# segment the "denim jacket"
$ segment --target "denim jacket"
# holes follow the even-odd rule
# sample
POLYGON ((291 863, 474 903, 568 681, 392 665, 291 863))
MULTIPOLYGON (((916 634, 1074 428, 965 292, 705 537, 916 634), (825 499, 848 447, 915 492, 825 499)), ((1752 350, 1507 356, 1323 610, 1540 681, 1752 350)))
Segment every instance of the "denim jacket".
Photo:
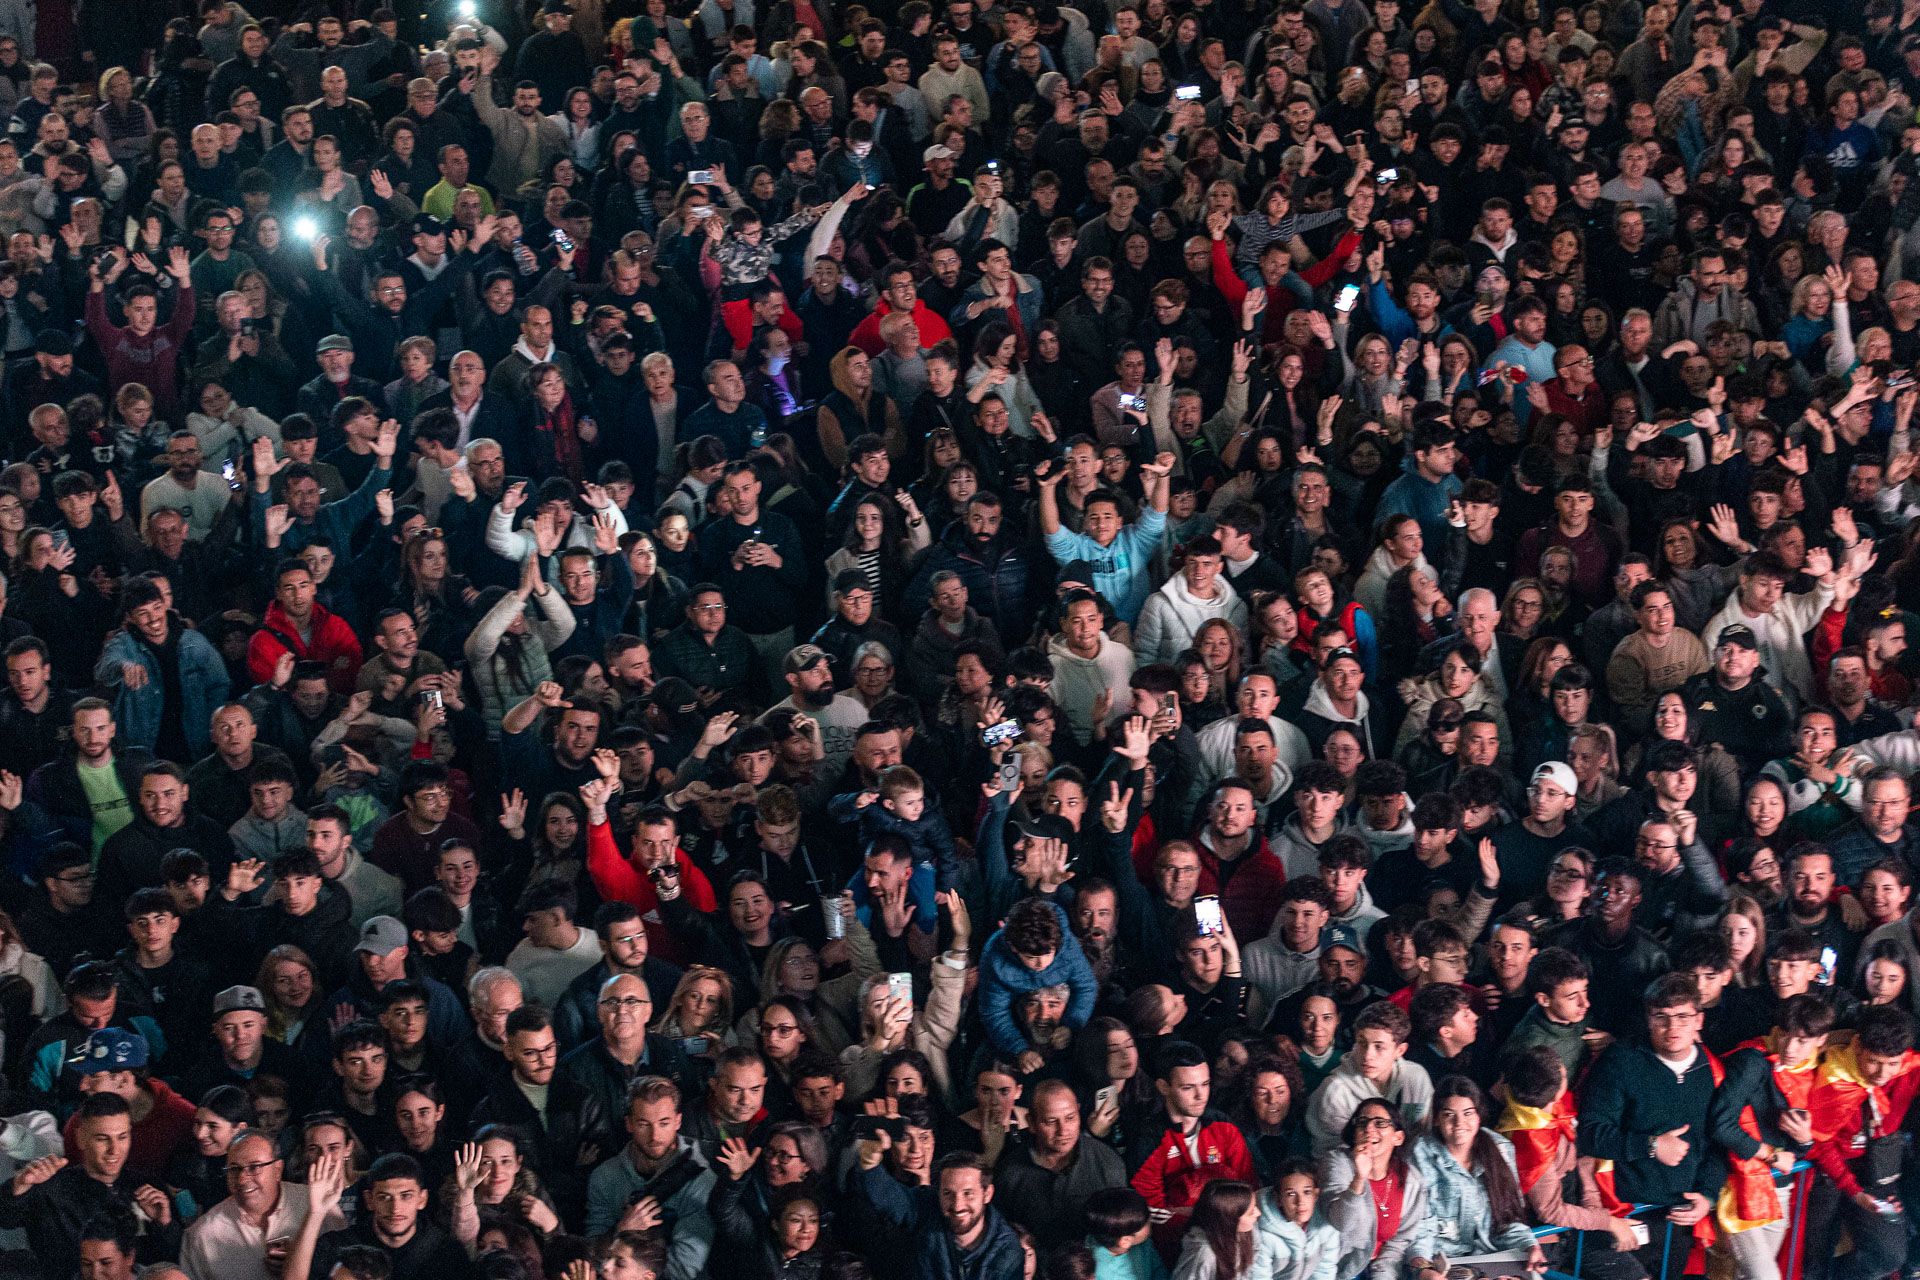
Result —
MULTIPOLYGON (((1427 1184, 1427 1212, 1418 1225, 1410 1255, 1431 1258, 1437 1253, 1453 1257, 1507 1250, 1527 1250, 1532 1244, 1532 1234, 1526 1223, 1514 1223, 1495 1229, 1486 1187, 1480 1178, 1461 1166, 1438 1139, 1425 1135, 1416 1141, 1409 1159, 1427 1184)), ((1482 1131, 1492 1138, 1511 1171, 1515 1167, 1512 1147, 1509 1139, 1489 1129, 1482 1131)))

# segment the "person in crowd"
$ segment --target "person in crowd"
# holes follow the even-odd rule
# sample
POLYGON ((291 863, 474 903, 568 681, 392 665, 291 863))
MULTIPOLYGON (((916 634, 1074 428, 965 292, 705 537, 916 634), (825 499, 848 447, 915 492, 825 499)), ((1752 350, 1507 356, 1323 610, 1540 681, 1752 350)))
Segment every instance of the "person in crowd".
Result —
POLYGON ((1920 291, 1913 284, 1920 24, 1898 5, 1439 4, 1415 15, 1398 0, 824 5, 801 0, 265 14, 210 0, 194 14, 89 1, 0 7, 0 880, 1 1258, 23 1280, 417 1280, 844 1280, 895 1272, 935 1280, 1436 1280, 1482 1252, 1604 1280, 1699 1269, 1733 1280, 1908 1274, 1920 838, 1920 670, 1905 641, 1920 606, 1920 291))

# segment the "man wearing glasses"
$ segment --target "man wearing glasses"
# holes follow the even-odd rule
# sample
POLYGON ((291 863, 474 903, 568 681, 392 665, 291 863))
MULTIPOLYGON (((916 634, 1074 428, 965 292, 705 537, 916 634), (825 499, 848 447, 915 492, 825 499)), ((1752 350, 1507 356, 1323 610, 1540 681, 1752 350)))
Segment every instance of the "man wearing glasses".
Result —
POLYGON ((596 1026, 603 1036, 607 1033, 604 987, 615 977, 629 976, 641 981, 654 1005, 666 1002, 684 973, 680 966, 651 955, 648 935, 640 910, 629 902, 612 901, 601 904, 594 917, 594 931, 600 940, 602 960, 573 981, 554 1008, 555 1030, 564 1049, 574 1050, 592 1039, 596 1026))
MULTIPOLYGON (((191 1277, 201 1280, 272 1280, 284 1259, 287 1239, 295 1233, 309 1210, 308 1186, 284 1181, 284 1164, 268 1135, 243 1131, 230 1145, 224 1166, 230 1197, 198 1216, 186 1232, 180 1261, 191 1277)), ((322 1230, 340 1230, 346 1223, 336 1206, 328 1211, 322 1230)))
POLYGON ((1650 1242, 1642 1252, 1657 1261, 1665 1246, 1689 1248, 1691 1227, 1712 1212, 1710 1189, 1717 1189, 1720 1178, 1706 1157, 1709 1110, 1722 1068, 1698 1043, 1704 1021, 1694 977, 1678 973, 1662 976, 1645 989, 1642 1003, 1646 1042, 1617 1041, 1597 1060, 1582 1089, 1578 1146, 1580 1155, 1613 1163, 1613 1191, 1621 1201, 1668 1206, 1665 1223, 1653 1220, 1650 1242))
MULTIPOLYGON (((646 983, 633 973, 617 973, 601 982, 593 1005, 600 1034, 563 1056, 553 1085, 556 1101, 565 1109, 592 1113, 604 1121, 596 1132, 586 1135, 604 1153, 617 1152, 625 1136, 620 1125, 634 1081, 659 1074, 676 1079, 688 1078, 689 1060, 673 1038, 648 1032, 656 1004, 646 983)), ((634 919, 612 926, 613 933, 645 936, 636 913, 634 919)))
POLYGON ((452 794, 449 770, 433 760, 415 760, 404 767, 400 780, 401 811, 383 823, 375 834, 369 856, 375 865, 401 878, 409 895, 434 882, 434 867, 439 849, 450 840, 477 846, 481 835, 472 821, 451 811, 452 794))

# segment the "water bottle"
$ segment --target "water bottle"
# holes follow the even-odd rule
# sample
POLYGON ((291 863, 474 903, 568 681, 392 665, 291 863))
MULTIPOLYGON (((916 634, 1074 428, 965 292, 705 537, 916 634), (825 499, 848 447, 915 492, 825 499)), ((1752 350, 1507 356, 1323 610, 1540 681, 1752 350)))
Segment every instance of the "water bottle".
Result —
POLYGON ((766 443, 768 432, 764 419, 753 427, 750 433, 750 447, 757 449, 763 447, 766 443))

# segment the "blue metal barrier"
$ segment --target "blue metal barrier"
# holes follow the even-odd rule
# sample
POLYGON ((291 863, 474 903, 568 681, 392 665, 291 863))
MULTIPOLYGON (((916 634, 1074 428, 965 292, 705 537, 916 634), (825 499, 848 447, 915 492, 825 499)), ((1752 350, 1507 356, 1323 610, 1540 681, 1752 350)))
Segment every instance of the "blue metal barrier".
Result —
MULTIPOLYGON (((1802 1242, 1804 1212, 1800 1201, 1805 1189, 1797 1186, 1789 1212, 1786 1256, 1789 1261, 1782 1273, 1790 1280, 1796 1280, 1799 1273, 1798 1258, 1802 1242)), ((1584 1231, 1574 1231, 1574 1253, 1571 1272, 1549 1270, 1543 1274, 1551 1280, 1580 1280, 1584 1259, 1584 1231)), ((1662 1245, 1661 1267, 1654 1280, 1667 1280, 1673 1244, 1674 1225, 1667 1220, 1662 1245)), ((1573 1229, 1553 1226, 1534 1228, 1532 1234, 1537 1244, 1562 1237, 1573 1229)), ((1813 1168, 1811 1162, 1797 1161, 1789 1173, 1775 1175, 1776 1183, 1796 1182, 1813 1168)), ((1636 1217, 1664 1206, 1649 1204, 1634 1204, 1625 1216, 1636 1217)))

